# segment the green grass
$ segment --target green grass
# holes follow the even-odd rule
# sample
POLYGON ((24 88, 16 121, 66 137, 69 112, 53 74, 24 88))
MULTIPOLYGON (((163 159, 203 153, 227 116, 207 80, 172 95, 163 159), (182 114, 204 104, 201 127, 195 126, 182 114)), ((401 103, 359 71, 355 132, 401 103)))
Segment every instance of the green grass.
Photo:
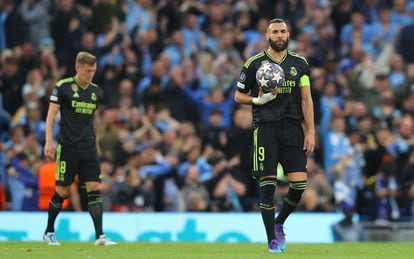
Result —
POLYGON ((41 258, 45 259, 50 258, 56 259, 65 258, 151 258, 173 259, 176 258, 181 259, 192 258, 236 258, 241 259, 278 257, 283 258, 319 258, 359 258, 363 259, 370 258, 378 259, 383 258, 391 259, 414 258, 414 243, 347 243, 325 244, 289 244, 287 250, 281 254, 268 254, 265 244, 249 243, 146 243, 142 242, 130 243, 121 243, 117 246, 107 247, 96 247, 91 243, 62 242, 62 246, 48 246, 43 243, 37 242, 0 242, 0 258, 4 259, 37 258, 41 258))

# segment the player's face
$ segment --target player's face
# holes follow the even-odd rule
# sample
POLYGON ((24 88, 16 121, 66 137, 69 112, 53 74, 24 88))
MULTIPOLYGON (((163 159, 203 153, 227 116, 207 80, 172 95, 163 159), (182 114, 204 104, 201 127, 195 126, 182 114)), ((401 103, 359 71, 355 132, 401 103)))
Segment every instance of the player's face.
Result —
POLYGON ((77 64, 76 67, 77 77, 81 84, 87 84, 91 83, 94 76, 97 70, 97 65, 95 64, 91 66, 92 65, 84 64, 77 64))
POLYGON ((266 36, 268 40, 270 46, 274 51, 279 52, 286 50, 288 46, 289 42, 289 32, 286 24, 284 23, 273 23, 269 25, 267 29, 266 36))

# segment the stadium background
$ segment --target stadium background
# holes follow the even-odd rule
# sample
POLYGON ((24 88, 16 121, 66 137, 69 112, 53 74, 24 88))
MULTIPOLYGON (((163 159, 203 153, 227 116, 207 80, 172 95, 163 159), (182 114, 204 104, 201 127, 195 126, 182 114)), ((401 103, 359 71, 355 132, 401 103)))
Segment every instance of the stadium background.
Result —
MULTIPOLYGON (((414 189, 413 117, 414 113, 414 44, 414 1, 402 0, 326 1, 322 0, 262 1, 207 1, 96 0, 92 1, 54 0, 3 0, 0 5, 0 48, 1 52, 0 91, 0 206, 2 222, 10 222, 14 212, 46 210, 53 187, 54 164, 43 160, 42 153, 48 97, 53 86, 60 79, 74 74, 74 57, 78 51, 85 50, 97 55, 99 69, 94 81, 102 88, 103 99, 99 112, 101 130, 101 162, 106 211, 122 216, 121 212, 134 212, 128 216, 144 217, 148 212, 180 212, 185 219, 192 215, 183 212, 206 212, 240 217, 241 213, 254 212, 259 223, 257 185, 249 175, 251 166, 250 107, 237 106, 233 100, 234 87, 244 59, 268 46, 263 36, 269 18, 280 17, 286 19, 291 29, 290 48, 307 58, 312 68, 311 80, 318 134, 318 149, 308 161, 309 183, 298 211, 309 213, 303 223, 317 221, 318 215, 334 215, 339 233, 346 228, 353 234, 358 227, 347 219, 386 226, 412 220, 414 189)), ((73 185, 67 211, 84 211, 82 182, 73 185)), ((275 198, 279 203, 285 189, 282 183, 275 198)), ((2 226, 3 233, 19 231, 2 226)), ((351 240, 360 240, 359 235, 348 235, 351 240)), ((29 214, 38 225, 37 214, 29 214)))

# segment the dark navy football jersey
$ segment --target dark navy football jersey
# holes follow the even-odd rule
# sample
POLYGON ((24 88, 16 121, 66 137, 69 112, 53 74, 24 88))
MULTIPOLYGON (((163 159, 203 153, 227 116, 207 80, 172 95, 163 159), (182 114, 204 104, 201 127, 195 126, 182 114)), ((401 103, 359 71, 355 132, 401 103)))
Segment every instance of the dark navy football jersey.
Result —
POLYGON ((286 57, 279 62, 277 62, 271 58, 267 51, 263 51, 249 58, 244 64, 237 83, 237 90, 246 94, 250 92, 250 95, 254 97, 258 97, 259 86, 256 80, 256 72, 263 63, 272 62, 278 64, 283 68, 285 76, 285 81, 283 85, 279 87, 277 97, 273 100, 261 106, 253 105, 253 124, 254 128, 257 123, 276 121, 288 118, 303 121, 303 116, 301 104, 301 97, 300 88, 306 86, 310 86, 310 80, 309 78, 310 68, 305 58, 291 51, 288 51, 286 57))
POLYGON ((92 83, 85 87, 80 86, 73 77, 70 77, 59 81, 56 85, 50 97, 50 102, 60 105, 60 113, 61 117, 60 126, 60 135, 58 139, 63 146, 72 149, 85 149, 94 148, 96 144, 95 139, 93 120, 94 113, 97 109, 100 96, 100 92, 98 86, 92 83))

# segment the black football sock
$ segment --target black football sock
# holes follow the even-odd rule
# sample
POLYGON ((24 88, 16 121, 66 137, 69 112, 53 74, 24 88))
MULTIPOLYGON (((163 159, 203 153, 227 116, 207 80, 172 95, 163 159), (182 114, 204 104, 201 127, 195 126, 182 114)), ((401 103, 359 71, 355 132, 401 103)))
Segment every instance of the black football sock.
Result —
POLYGON ((260 181, 260 209, 262 217, 263 222, 265 227, 268 243, 275 239, 274 224, 275 211, 274 194, 276 187, 276 183, 275 179, 268 179, 268 178, 260 181))
POLYGON ((55 221, 59 213, 62 209, 62 204, 65 198, 61 197, 58 193, 55 192, 51 199, 49 204, 48 215, 47 227, 45 231, 45 234, 49 232, 55 232, 54 227, 55 221))
POLYGON ((301 199, 302 194, 306 188, 306 181, 300 181, 296 182, 290 182, 290 185, 289 190, 287 194, 284 198, 284 199, 283 205, 278 215, 275 220, 276 225, 277 224, 283 224, 289 215, 295 210, 299 203, 301 199))
POLYGON ((100 191, 92 191, 87 193, 88 205, 88 210, 92 218, 94 224, 96 235, 96 239, 98 239, 100 235, 104 234, 103 233, 102 227, 103 209, 103 202, 102 198, 101 193, 100 191))

